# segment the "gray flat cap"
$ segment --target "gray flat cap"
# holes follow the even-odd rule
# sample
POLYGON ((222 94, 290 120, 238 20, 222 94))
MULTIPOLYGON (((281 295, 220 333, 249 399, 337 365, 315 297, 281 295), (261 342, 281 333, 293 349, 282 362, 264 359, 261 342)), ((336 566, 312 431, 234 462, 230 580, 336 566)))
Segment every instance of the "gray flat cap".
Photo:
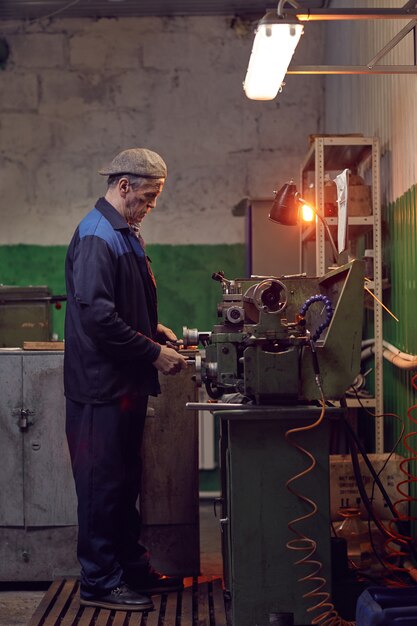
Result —
POLYGON ((122 151, 113 159, 109 165, 99 170, 99 174, 107 176, 117 174, 130 174, 138 176, 142 176, 148 178, 165 178, 167 175, 167 167, 164 161, 159 154, 145 148, 133 148, 122 151))

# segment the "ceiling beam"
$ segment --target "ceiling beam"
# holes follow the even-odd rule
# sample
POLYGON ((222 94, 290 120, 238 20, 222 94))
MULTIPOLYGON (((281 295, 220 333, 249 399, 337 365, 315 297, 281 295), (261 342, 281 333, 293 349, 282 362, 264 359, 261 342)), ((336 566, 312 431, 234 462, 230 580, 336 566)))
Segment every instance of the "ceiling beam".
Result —
POLYGON ((287 71, 287 74, 301 75, 302 74, 316 75, 323 74, 378 74, 417 74, 417 66, 413 65, 386 65, 376 66, 371 68, 366 66, 353 66, 319 65, 303 66, 290 66, 287 71))

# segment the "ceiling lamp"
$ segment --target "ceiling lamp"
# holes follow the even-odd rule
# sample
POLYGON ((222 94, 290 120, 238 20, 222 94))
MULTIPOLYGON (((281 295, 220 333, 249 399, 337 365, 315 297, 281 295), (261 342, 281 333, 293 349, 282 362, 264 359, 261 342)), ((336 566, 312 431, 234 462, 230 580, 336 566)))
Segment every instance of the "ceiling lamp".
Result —
MULTIPOLYGON (((303 25, 294 17, 287 18, 283 13, 283 5, 287 0, 280 0, 277 11, 268 11, 258 24, 244 84, 244 90, 247 97, 254 100, 271 100, 275 98, 282 85, 288 67, 303 31, 303 25)), ((291 2, 295 8, 299 5, 291 2)))
POLYGON ((243 87, 247 97, 256 100, 271 100, 275 98, 282 85, 286 73, 297 74, 417 74, 417 63, 407 65, 378 65, 379 61, 401 41, 406 35, 417 28, 417 0, 409 0, 402 8, 362 8, 314 9, 302 10, 297 0, 279 0, 277 11, 268 11, 258 24, 255 34, 255 38, 243 87), (364 66, 309 66, 289 67, 292 58, 303 31, 303 22, 314 21, 393 19, 412 19, 391 41, 386 44, 379 53, 364 66), (287 2, 291 7, 284 12, 284 6, 287 2))

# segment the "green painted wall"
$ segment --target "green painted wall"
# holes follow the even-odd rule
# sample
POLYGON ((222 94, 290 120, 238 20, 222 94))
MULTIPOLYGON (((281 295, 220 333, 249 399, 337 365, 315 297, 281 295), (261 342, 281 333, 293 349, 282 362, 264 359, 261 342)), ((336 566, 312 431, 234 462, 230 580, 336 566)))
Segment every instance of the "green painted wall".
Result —
MULTIPOLYGON (((384 261, 389 269, 389 276, 390 288, 387 292, 386 304, 399 319, 399 324, 388 315, 384 316, 384 338, 404 352, 417 355, 417 326, 416 322, 417 304, 417 248, 416 233, 417 187, 413 186, 408 192, 387 207, 386 214, 386 233, 384 245, 384 261)), ((417 402, 416 393, 411 384, 411 379, 417 372, 401 370, 386 361, 384 367, 384 394, 385 410, 396 413, 406 420, 407 430, 413 429, 417 430, 417 424, 411 424, 407 417, 408 408, 417 402)), ((398 431, 397 424, 392 430, 394 437, 398 431)), ((417 436, 414 444, 417 450, 417 436)), ((414 414, 417 420, 417 410, 414 414)))
MULTIPOLYGON (((212 272, 223 270, 228 278, 244 277, 245 263, 245 244, 234 245, 149 245, 147 249, 158 284, 159 304, 159 315, 161 322, 170 327, 182 338, 182 326, 196 327, 200 330, 209 330, 216 322, 217 303, 221 300, 221 286, 211 279, 212 272)), ((11 245, 0 247, 0 283, 6 285, 46 285, 54 295, 65 294, 64 266, 66 250, 64 246, 11 245)), ((220 487, 219 471, 215 470, 200 472, 200 491, 218 491, 220 487)), ((61 340, 64 336, 65 303, 60 310, 53 309, 53 332, 57 333, 61 340)))
MULTIPOLYGON (((170 327, 181 337, 183 325, 196 327, 200 330, 209 330, 216 321, 217 302, 221 299, 221 286, 210 278, 214 271, 223 270, 229 278, 243 277, 245 264, 245 244, 233 245, 149 245, 147 249, 158 284, 159 302, 159 315, 161 322, 170 327)), ((64 246, 11 245, 0 247, 0 283, 6 285, 47 285, 54 295, 65 294, 64 266, 66 250, 64 246)), ((63 339, 65 305, 61 310, 53 310, 53 331, 63 339)))

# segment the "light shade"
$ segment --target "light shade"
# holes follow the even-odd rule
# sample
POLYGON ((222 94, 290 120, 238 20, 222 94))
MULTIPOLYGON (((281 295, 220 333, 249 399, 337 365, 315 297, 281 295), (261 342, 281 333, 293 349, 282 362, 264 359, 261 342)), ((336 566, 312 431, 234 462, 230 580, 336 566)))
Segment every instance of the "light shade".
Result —
POLYGON ((276 194, 274 201, 269 214, 269 219, 280 224, 292 226, 298 224, 299 206, 300 204, 298 198, 299 195, 295 184, 292 181, 284 184, 276 194))
MULTIPOLYGON (((298 224, 299 213, 301 205, 305 203, 305 201, 298 192, 295 184, 292 179, 290 182, 284 184, 276 194, 269 215, 269 219, 279 224, 293 226, 298 224)), ((321 221, 327 233, 332 250, 335 262, 338 262, 338 252, 328 225, 326 221, 317 210, 310 206, 310 208, 321 221)))
POLYGON ((303 32, 302 24, 295 22, 289 23, 284 21, 273 12, 273 20, 268 12, 258 25, 246 75, 243 87, 247 97, 256 100, 271 100, 275 98, 283 81, 296 47, 303 32))

